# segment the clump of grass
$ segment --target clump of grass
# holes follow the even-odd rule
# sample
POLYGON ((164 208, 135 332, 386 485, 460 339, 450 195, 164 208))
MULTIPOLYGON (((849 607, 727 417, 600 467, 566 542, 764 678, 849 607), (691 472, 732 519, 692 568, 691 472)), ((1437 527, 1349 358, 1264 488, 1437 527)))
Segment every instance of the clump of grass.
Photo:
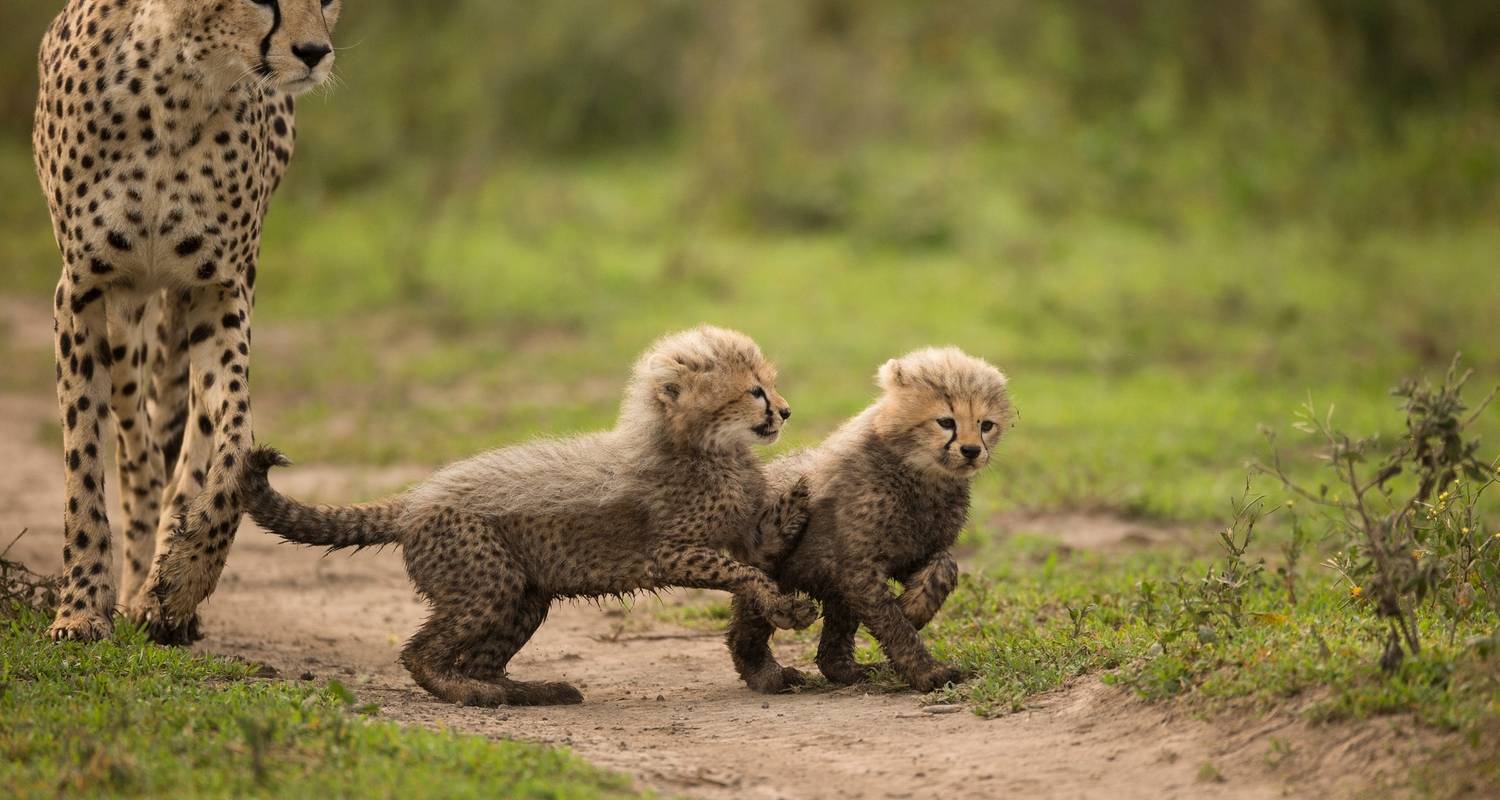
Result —
POLYGON ((58 604, 58 581, 56 577, 37 573, 24 565, 6 558, 11 548, 28 532, 24 528, 0 553, 0 613, 16 608, 26 608, 40 610, 51 610, 58 604))

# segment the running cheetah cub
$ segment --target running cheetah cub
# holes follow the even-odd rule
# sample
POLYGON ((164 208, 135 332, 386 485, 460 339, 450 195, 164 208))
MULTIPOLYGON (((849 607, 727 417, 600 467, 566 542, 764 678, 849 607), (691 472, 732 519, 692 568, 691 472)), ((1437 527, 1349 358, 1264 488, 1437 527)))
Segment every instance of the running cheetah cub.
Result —
POLYGON ((752 445, 774 443, 791 410, 774 388, 775 370, 750 338, 734 331, 705 326, 660 338, 636 363, 613 430, 561 439, 544 439, 491 451, 450 466, 403 494, 362 506, 310 507, 277 493, 266 481, 268 467, 285 462, 273 449, 255 450, 241 488, 249 512, 261 526, 291 541, 333 549, 395 543, 401 546, 410 579, 432 606, 431 616, 405 646, 400 658, 417 683, 440 699, 471 706, 581 703, 579 691, 565 683, 520 682, 506 676, 507 664, 543 622, 554 599, 617 595, 672 586, 728 590, 769 625, 804 628, 818 616, 812 601, 781 593, 766 573, 727 556, 724 549, 741 550, 747 538, 795 536, 804 525, 795 497, 761 508, 768 489, 752 445), (763 524, 783 524, 786 532, 749 530, 763 524))
MULTIPOLYGON (((1006 377, 994 367, 955 348, 920 350, 886 363, 877 374, 882 397, 815 448, 778 458, 766 468, 773 496, 805 481, 810 494, 809 523, 799 542, 772 530, 747 544, 785 590, 806 591, 823 603, 824 623, 816 660, 821 671, 833 683, 858 682, 874 668, 854 661, 854 635, 861 622, 872 632, 897 672, 915 689, 925 692, 963 679, 960 670, 935 660, 923 646, 917 631, 933 617, 957 582, 958 570, 949 550, 968 517, 971 480, 986 463, 1012 416, 1006 377), (887 587, 892 577, 906 588, 898 598, 887 587)), ((767 643, 773 627, 754 607, 735 598, 728 642, 737 671, 754 691, 781 692, 805 680, 799 670, 777 664, 767 643)))

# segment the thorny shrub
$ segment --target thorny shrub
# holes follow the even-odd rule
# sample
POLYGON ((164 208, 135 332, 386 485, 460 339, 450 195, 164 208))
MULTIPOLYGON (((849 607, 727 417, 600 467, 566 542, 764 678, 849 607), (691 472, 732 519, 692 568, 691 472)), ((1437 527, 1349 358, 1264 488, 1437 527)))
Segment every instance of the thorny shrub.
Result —
POLYGON ((1500 534, 1487 527, 1482 499, 1498 479, 1496 464, 1479 457, 1479 439, 1469 431, 1495 394, 1493 390, 1471 411, 1461 395, 1473 371, 1459 372, 1457 356, 1438 385, 1409 378, 1394 390, 1406 415, 1406 431, 1401 441, 1386 449, 1378 437, 1354 438, 1334 426, 1331 409, 1320 415, 1309 401, 1302 409, 1295 427, 1318 441, 1320 456, 1335 479, 1312 488, 1290 475, 1283 464, 1272 432, 1266 432, 1272 449, 1271 463, 1256 463, 1253 469, 1276 478, 1286 489, 1328 513, 1335 554, 1324 563, 1346 580, 1351 601, 1372 612, 1389 627, 1381 665, 1390 672, 1408 655, 1420 654, 1422 643, 1415 611, 1424 603, 1432 603, 1447 624, 1450 638, 1458 625, 1484 606, 1500 614, 1500 534))

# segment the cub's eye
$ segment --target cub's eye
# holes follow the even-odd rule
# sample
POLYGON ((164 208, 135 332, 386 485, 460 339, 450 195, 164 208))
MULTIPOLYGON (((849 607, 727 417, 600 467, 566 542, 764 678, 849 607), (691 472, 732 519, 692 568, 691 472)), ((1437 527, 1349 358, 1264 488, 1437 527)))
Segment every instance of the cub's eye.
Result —
POLYGON ((275 0, 251 0, 252 3, 268 7, 274 5, 275 0))
POLYGON ((947 430, 954 430, 956 427, 956 423, 954 419, 950 417, 945 417, 939 418, 936 421, 940 428, 947 430))
POLYGON ((993 430, 996 424, 992 421, 988 420, 981 421, 981 430, 983 433, 987 433, 993 430))
POLYGON ((321 0, 322 7, 327 7, 332 4, 333 0, 321 0))
POLYGON ((762 387, 757 386, 748 392, 750 396, 757 399, 763 399, 766 397, 766 393, 762 387))

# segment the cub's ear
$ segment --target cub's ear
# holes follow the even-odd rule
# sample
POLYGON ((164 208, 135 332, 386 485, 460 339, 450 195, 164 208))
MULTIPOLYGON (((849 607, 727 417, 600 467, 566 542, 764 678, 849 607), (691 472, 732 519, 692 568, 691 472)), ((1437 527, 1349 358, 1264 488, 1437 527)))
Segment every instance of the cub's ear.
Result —
POLYGON ((687 367, 679 361, 666 355, 656 354, 651 357, 647 364, 647 371, 657 399, 666 406, 675 405, 681 394, 681 382, 687 367))
POLYGON ((877 386, 886 391, 892 391, 898 388, 908 385, 908 377, 905 373, 901 362, 897 359, 891 359, 880 368, 877 374, 877 386))

